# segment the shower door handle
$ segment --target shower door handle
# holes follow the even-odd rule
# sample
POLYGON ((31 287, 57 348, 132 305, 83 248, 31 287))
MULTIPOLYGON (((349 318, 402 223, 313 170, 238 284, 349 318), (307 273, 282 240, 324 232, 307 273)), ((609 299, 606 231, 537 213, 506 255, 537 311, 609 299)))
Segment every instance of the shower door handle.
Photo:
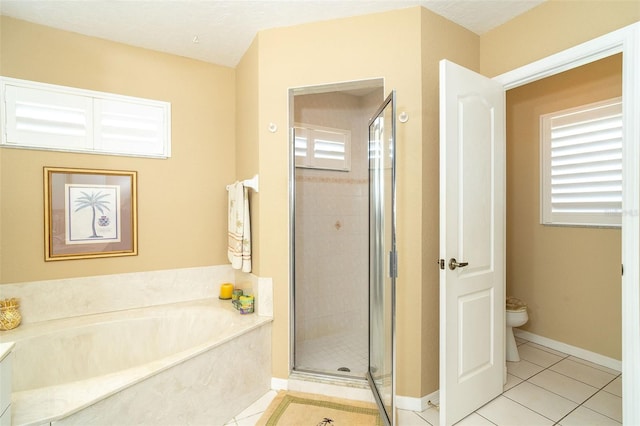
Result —
POLYGON ((454 258, 451 258, 448 265, 450 270, 454 270, 459 267, 466 267, 468 264, 468 262, 456 262, 458 261, 454 258))

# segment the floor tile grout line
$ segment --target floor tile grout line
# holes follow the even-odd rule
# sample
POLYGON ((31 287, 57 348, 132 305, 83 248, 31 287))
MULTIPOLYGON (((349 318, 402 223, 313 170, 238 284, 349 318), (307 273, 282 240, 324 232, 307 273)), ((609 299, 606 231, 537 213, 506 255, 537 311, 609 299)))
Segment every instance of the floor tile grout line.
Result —
MULTIPOLYGON (((591 385, 575 378, 556 371, 552 369, 551 371, 589 386, 597 390, 587 398, 581 403, 577 403, 578 405, 556 422, 555 425, 559 424, 564 419, 579 408, 583 407, 601 415, 617 422, 617 420, 605 414, 583 405, 591 399, 597 394, 602 391, 603 391, 612 395, 618 396, 609 392, 604 389, 606 387, 618 378, 622 374, 620 374, 612 379, 600 388, 591 385)), ((549 390, 541 387, 541 388, 561 397, 568 400, 569 399, 565 397, 549 390)), ((581 364, 588 367, 607 373, 606 371, 595 368, 585 364, 581 364)), ((547 369, 535 374, 531 378, 541 373, 547 369)), ((537 386, 533 382, 532 385, 537 386)), ((551 366, 548 368, 549 370, 551 366)), ((569 400, 572 402, 576 402, 569 400)))
MULTIPOLYGON (((611 375, 617 375, 616 378, 622 375, 622 373, 617 371, 617 370, 585 359, 574 355, 569 354, 549 348, 538 343, 527 341, 517 346, 522 346, 531 343, 536 346, 530 346, 536 349, 538 349, 547 353, 558 356, 562 358, 559 362, 565 359, 581 364, 581 365, 589 367, 611 375), (611 373, 611 371, 615 371, 616 373, 611 373)), ((534 364, 534 361, 526 360, 534 364)))
MULTIPOLYGON (((557 364, 557 363, 563 361, 561 360, 555 363, 548 367, 546 367, 536 364, 531 361, 524 358, 521 358, 524 360, 532 364, 542 368, 543 369, 526 378, 522 378, 512 373, 507 372, 522 380, 523 381, 515 385, 511 388, 509 390, 513 389, 512 388, 517 386, 524 382, 528 381, 532 378, 540 374, 544 371, 549 369, 552 366, 557 364)), ((504 393, 507 391, 503 392, 504 393)))
MULTIPOLYGON (((589 407, 585 406, 584 407, 584 403, 577 407, 576 408, 582 407, 589 410, 594 412, 602 416, 612 420, 616 422, 620 423, 619 421, 613 418, 608 415, 589 407)), ((595 394, 593 395, 585 401, 585 403, 594 396, 595 396, 595 394)))
MULTIPOLYGON (((595 388, 598 389, 598 388, 597 387, 593 385, 583 381, 575 377, 570 376, 559 371, 554 370, 550 370, 556 373, 575 380, 579 382, 595 388)), ((597 368, 589 367, 604 373, 605 373, 605 371, 596 369, 597 368)), ((601 388, 598 390, 602 390, 602 388, 601 388)), ((585 365, 586 366, 587 365, 583 364, 581 365, 585 365)), ((611 380, 615 380, 615 378, 611 380)), ((610 382, 606 384, 608 385, 610 382)), ((607 373, 608 375, 609 374, 611 373, 607 373)))
POLYGON ((613 395, 618 396, 612 393, 605 390, 606 387, 610 385, 613 381, 614 381, 619 377, 615 377, 607 383, 601 388, 598 390, 603 391, 604 391, 613 395))
POLYGON ((595 389, 595 392, 588 397, 582 402, 577 402, 570 399, 563 395, 538 385, 534 383, 529 383, 543 389, 553 394, 561 397, 579 405, 581 405, 589 399, 594 395, 604 389, 603 388, 599 389, 599 388, 589 384, 583 382, 570 376, 565 375, 554 370, 550 370, 550 367, 534 375, 529 379, 527 381, 536 376, 547 370, 552 372, 558 374, 595 389))
POLYGON ((438 425, 434 425, 425 418, 422 416, 417 412, 413 411, 412 413, 416 414, 418 418, 426 423, 427 425, 432 426, 436 426, 438 425))
MULTIPOLYGON (((546 351, 544 352, 561 357, 558 361, 546 367, 537 364, 523 357, 523 359, 538 367, 542 367, 542 370, 525 379, 519 377, 512 373, 509 373, 521 381, 502 393, 501 395, 531 411, 548 419, 558 425, 564 419, 601 391, 604 391, 614 396, 618 396, 603 389, 621 376, 621 373, 613 378, 603 386, 599 388, 576 378, 551 369, 551 368, 564 360, 569 360, 605 373, 612 374, 607 371, 570 359, 570 355, 561 356, 555 353, 546 351), (524 382, 528 383, 553 394, 573 403, 578 405, 558 420, 554 420, 521 403, 512 399, 505 395, 505 393, 519 386, 524 382), (529 381, 529 380, 547 370, 553 372, 593 388, 596 391, 592 394, 581 403, 572 400, 563 395, 557 393, 529 381)), ((590 408, 584 407, 594 412, 616 421, 618 421, 604 414, 590 408)), ((479 415, 478 411, 474 411, 479 415)), ((539 349, 544 351, 541 347, 539 349)))
POLYGON ((614 393, 606 390, 606 389, 602 388, 604 389, 602 389, 597 392, 600 392, 601 391, 613 396, 617 397, 622 398, 621 396, 614 393))
POLYGON ((499 426, 498 424, 492 421, 486 417, 482 415, 476 411, 474 413, 483 418, 489 422, 494 425, 499 426))
POLYGON ((574 355, 569 355, 572 361, 576 362, 585 366, 587 366, 605 373, 613 375, 621 375, 622 373, 616 369, 605 366, 579 357, 574 355), (610 372, 614 371, 615 373, 610 372))
MULTIPOLYGON (((560 425, 562 420, 564 419, 579 408, 582 407, 617 422, 617 420, 605 414, 588 407, 584 406, 584 404, 598 393, 603 391, 614 396, 616 395, 603 389, 606 387, 623 374, 620 373, 600 388, 584 382, 576 378, 551 369, 555 365, 564 360, 569 358, 568 355, 546 368, 525 359, 525 360, 539 367, 543 367, 543 369, 526 379, 522 379, 514 374, 510 373, 515 377, 521 380, 520 382, 503 392, 500 395, 541 416, 551 421, 556 425, 560 425), (509 391, 525 382, 529 382, 529 380, 545 371, 545 370, 549 370, 555 373, 571 379, 595 389, 595 392, 592 394, 581 403, 576 402, 562 395, 545 388, 534 383, 528 383, 542 389, 573 403, 577 405, 557 421, 552 419, 521 403, 505 395, 509 391)), ((584 364, 582 365, 610 374, 606 371, 584 364)), ((489 419, 483 416, 476 410, 474 412, 493 424, 489 419)), ((430 424, 432 424, 421 416, 419 416, 430 424)))
MULTIPOLYGON (((582 406, 590 400, 596 395, 601 392, 605 392, 611 395, 618 397, 618 396, 607 391, 603 389, 614 381, 617 377, 616 377, 609 382, 603 386, 596 392, 584 401, 580 406, 582 406)), ((601 415, 617 422, 619 421, 615 419, 606 414, 589 407, 585 406, 584 408, 588 409, 601 415)))
POLYGON ((543 368, 543 370, 539 372, 534 374, 534 376, 545 370, 549 369, 554 366, 568 358, 568 356, 563 358, 545 367, 544 365, 537 364, 534 362, 525 358, 522 358, 525 360, 529 362, 530 363, 543 368))
POLYGON ((565 353, 560 351, 556 351, 534 342, 528 342, 524 344, 534 343, 532 344, 535 346, 529 346, 531 347, 542 351, 546 353, 560 357, 563 359, 569 358, 571 355, 565 353))
MULTIPOLYGON (((567 417, 572 413, 577 410, 581 407, 582 407, 583 403, 581 404, 579 404, 565 415, 555 423, 557 424, 555 425, 560 424, 561 421, 567 417)), ((589 399, 588 397, 587 400, 589 399)), ((586 403, 586 400, 585 401, 586 403)))
MULTIPOLYGON (((547 367, 539 366, 544 368, 540 371, 527 378, 523 380, 508 390, 502 393, 502 397, 503 396, 540 415, 554 422, 554 425, 558 424, 561 420, 582 405, 582 404, 576 402, 569 399, 564 396, 530 382, 529 380, 547 370, 555 372, 554 370, 550 370, 550 368, 563 360, 568 358, 568 356, 559 360, 555 363, 547 367), (520 403, 505 395, 509 391, 525 382, 558 396, 564 399, 573 403, 577 404, 577 406, 559 420, 550 419, 550 418, 536 411, 531 408, 520 403)), ((530 362, 535 365, 538 365, 529 360, 526 361, 530 362)), ((596 393, 600 391, 597 389, 596 393)), ((564 375, 568 378, 569 376, 564 375)))
POLYGON ((555 423, 556 422, 555 420, 550 418, 535 410, 530 407, 527 406, 503 394, 502 395, 502 396, 519 405, 534 413, 539 415, 550 421, 555 423))
POLYGON ((526 382, 526 380, 520 380, 522 381, 516 384, 510 388, 506 390, 502 390, 504 391, 500 394, 503 395, 507 392, 510 391, 515 388, 521 385, 521 384, 526 382))
MULTIPOLYGON (((578 406, 585 402, 587 400, 600 391, 601 390, 597 390, 590 396, 581 403, 582 402, 577 402, 570 399, 563 395, 543 387, 534 383, 529 383, 530 385, 535 386, 538 388, 546 391, 561 398, 577 405, 578 406)), ((594 387, 594 389, 598 389, 596 388, 594 387)))

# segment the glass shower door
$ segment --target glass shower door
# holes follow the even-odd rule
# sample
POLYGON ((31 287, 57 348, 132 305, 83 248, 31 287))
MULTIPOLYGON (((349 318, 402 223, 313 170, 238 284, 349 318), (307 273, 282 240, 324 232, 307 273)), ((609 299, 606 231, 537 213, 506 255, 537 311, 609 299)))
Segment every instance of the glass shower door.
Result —
POLYGON ((395 90, 387 97, 369 123, 369 296, 369 364, 367 377, 378 405, 383 422, 387 425, 395 424, 395 380, 394 375, 395 365, 395 282, 397 274, 397 262, 395 224, 395 90))

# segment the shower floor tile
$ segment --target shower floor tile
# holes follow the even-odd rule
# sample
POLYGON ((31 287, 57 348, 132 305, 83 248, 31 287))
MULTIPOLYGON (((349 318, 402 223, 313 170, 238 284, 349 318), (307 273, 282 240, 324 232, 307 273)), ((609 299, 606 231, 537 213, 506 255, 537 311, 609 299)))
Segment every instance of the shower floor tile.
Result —
POLYGON ((296 370, 324 373, 354 377, 365 377, 368 366, 368 341, 367 336, 360 333, 341 333, 308 340, 298 344, 295 358, 296 370), (350 371, 338 370, 340 369, 347 369, 350 371))

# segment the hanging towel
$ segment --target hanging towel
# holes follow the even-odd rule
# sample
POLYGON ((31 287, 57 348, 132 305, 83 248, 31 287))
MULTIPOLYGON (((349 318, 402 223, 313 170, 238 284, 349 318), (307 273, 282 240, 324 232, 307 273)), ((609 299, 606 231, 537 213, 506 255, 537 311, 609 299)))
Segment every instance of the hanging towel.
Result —
POLYGON ((248 195, 248 189, 244 187, 243 182, 236 182, 228 187, 228 258, 231 263, 232 268, 241 270, 244 272, 251 272, 251 247, 250 224, 250 217, 248 195))

